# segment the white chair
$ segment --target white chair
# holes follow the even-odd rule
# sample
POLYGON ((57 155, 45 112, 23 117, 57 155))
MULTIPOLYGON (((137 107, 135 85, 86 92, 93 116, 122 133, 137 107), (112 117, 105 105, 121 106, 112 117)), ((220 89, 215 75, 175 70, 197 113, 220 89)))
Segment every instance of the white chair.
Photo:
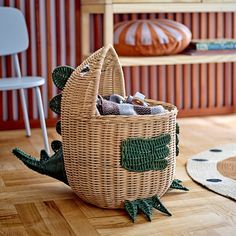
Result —
POLYGON ((36 93, 37 101, 39 112, 41 126, 43 135, 45 149, 49 154, 49 147, 46 127, 42 101, 41 94, 39 86, 43 85, 45 82, 44 78, 40 77, 22 77, 17 53, 24 51, 28 48, 29 44, 28 34, 25 19, 21 11, 15 8, 7 7, 0 7, 0 56, 12 55, 14 59, 14 64, 16 72, 17 77, 13 78, 4 78, 0 79, 0 91, 13 90, 19 89, 24 120, 26 131, 26 135, 29 136, 31 135, 30 127, 26 102, 24 91, 24 89, 30 88, 34 88, 36 93))

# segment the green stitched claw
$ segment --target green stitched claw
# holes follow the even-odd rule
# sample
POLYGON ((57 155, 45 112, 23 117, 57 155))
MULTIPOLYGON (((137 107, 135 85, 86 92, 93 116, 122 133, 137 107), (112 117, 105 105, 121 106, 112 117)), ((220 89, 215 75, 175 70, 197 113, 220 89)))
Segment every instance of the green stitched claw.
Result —
POLYGON ((152 204, 149 205, 148 201, 146 200, 136 200, 138 201, 137 205, 138 203, 138 209, 140 209, 147 217, 149 221, 151 221, 152 213, 152 204))
POLYGON ((50 109, 56 113, 56 114, 60 115, 61 111, 61 104, 62 94, 59 94, 55 96, 50 100, 49 105, 50 109))
POLYGON ((138 212, 138 207, 135 201, 131 202, 133 201, 125 201, 125 205, 124 203, 125 209, 131 218, 133 222, 135 222, 138 212))
POLYGON ((62 146, 59 150, 50 157, 48 155, 43 149, 41 152, 40 161, 35 158, 25 153, 21 150, 18 148, 13 149, 13 154, 23 162, 26 166, 35 171, 42 174, 47 175, 51 177, 61 181, 68 185, 68 181, 66 176, 66 172, 65 172, 63 155, 62 150, 62 146))
POLYGON ((174 179, 170 187, 170 188, 175 189, 177 189, 185 191, 189 191, 190 190, 182 185, 181 184, 182 181, 177 179, 174 179))
POLYGON ((152 206, 156 209, 170 216, 171 216, 171 214, 167 209, 161 202, 158 196, 153 196, 151 200, 152 200, 152 206))
POLYGON ((167 158, 169 154, 169 147, 167 146, 170 142, 171 138, 169 134, 164 134, 157 137, 149 138, 129 138, 123 141, 121 147, 121 166, 130 171, 138 172, 142 172, 152 170, 162 170, 166 168, 168 164, 167 158))
POLYGON ((60 66, 55 68, 52 74, 52 78, 54 83, 56 87, 62 90, 64 89, 62 88, 64 88, 67 81, 70 77, 73 72, 74 72, 74 68, 73 68, 69 66, 60 66))
POLYGON ((145 215, 149 221, 151 221, 152 213, 153 208, 157 209, 157 210, 162 212, 170 216, 171 216, 171 214, 167 209, 161 202, 158 196, 155 195, 155 196, 149 198, 143 199, 139 199, 132 201, 130 201, 126 200, 124 205, 125 207, 125 209, 132 220, 134 223, 135 221, 138 213, 138 209, 145 214, 145 215))

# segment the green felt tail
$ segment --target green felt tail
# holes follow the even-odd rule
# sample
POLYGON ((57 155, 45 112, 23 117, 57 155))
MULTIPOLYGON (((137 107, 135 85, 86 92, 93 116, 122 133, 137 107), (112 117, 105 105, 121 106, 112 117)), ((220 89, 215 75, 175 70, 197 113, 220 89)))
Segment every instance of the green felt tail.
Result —
POLYGON ((65 184, 69 184, 68 183, 64 166, 64 162, 62 152, 62 146, 55 154, 50 157, 48 155, 44 150, 41 151, 40 160, 38 160, 35 158, 27 154, 18 148, 16 148, 12 150, 13 154, 19 159, 28 167, 33 170, 41 174, 43 174, 49 176, 65 183, 65 184))

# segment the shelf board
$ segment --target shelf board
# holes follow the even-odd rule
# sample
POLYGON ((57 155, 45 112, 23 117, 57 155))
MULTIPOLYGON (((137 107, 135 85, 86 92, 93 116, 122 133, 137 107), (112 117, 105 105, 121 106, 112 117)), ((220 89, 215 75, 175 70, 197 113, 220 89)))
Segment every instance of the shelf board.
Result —
POLYGON ((169 65, 186 64, 190 64, 211 63, 215 63, 232 62, 236 62, 236 53, 229 53, 231 54, 212 55, 206 56, 208 55, 199 55, 195 56, 189 55, 174 55, 168 56, 148 57, 119 57, 122 66, 137 66, 158 65, 169 65))

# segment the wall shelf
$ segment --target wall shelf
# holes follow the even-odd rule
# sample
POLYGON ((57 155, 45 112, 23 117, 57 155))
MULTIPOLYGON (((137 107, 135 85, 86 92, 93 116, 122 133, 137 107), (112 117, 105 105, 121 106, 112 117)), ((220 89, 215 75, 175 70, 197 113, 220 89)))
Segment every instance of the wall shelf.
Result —
MULTIPOLYGON (((218 0, 169 0, 166 1, 162 0, 135 0, 131 1, 123 0, 82 0, 82 8, 81 6, 82 14, 82 58, 84 58, 91 53, 89 49, 90 33, 90 25, 89 20, 91 14, 99 13, 104 15, 104 21, 103 26, 104 30, 103 35, 104 41, 104 45, 109 44, 113 44, 113 15, 117 13, 135 13, 166 12, 184 12, 231 12, 236 11, 236 0, 228 0, 224 1, 218 0)), ((206 55, 200 56, 178 55, 155 57, 120 57, 120 59, 122 66, 136 66, 159 65, 193 64, 204 63, 211 63, 232 62, 236 61, 236 54, 229 53, 231 54, 217 55, 206 55)))

